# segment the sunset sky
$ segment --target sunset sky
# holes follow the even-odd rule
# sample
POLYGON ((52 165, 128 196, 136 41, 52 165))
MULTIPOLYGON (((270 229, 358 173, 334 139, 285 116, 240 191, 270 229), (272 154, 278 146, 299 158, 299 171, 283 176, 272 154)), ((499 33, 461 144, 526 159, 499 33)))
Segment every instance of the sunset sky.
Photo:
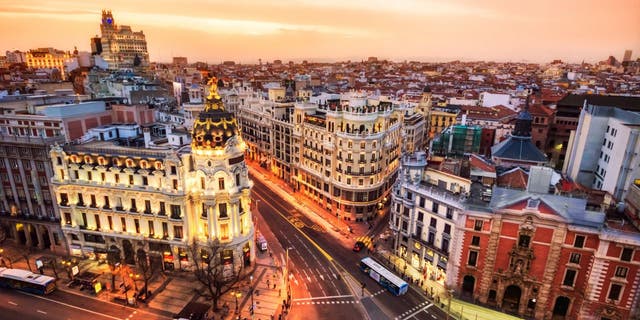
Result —
POLYGON ((90 37, 98 35, 102 9, 111 9, 117 24, 131 26, 134 31, 143 30, 146 36, 151 61, 169 62, 173 56, 187 56, 190 62, 203 61, 216 64, 227 59, 242 63, 257 63, 258 59, 269 61, 274 59, 324 61, 361 60, 371 56, 398 61, 407 59, 427 61, 478 60, 546 62, 557 59, 573 62, 605 60, 610 54, 621 59, 625 49, 633 49, 633 60, 640 55, 640 0, 546 0, 524 1, 502 0, 314 0, 236 0, 230 1, 180 0, 120 0, 102 1, 82 0, 18 1, 0 0, 0 55, 7 50, 25 50, 40 47, 86 51, 90 50, 90 37))

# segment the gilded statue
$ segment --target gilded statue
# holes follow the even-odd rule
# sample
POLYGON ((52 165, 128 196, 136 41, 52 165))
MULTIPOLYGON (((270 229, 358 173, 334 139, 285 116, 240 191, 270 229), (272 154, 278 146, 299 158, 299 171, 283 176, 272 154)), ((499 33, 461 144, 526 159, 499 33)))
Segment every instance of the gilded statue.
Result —
POLYGON ((218 99, 219 101, 220 97, 218 93, 218 84, 217 86, 218 81, 217 77, 213 76, 208 82, 207 85, 209 85, 209 93, 208 98, 209 100, 218 99))

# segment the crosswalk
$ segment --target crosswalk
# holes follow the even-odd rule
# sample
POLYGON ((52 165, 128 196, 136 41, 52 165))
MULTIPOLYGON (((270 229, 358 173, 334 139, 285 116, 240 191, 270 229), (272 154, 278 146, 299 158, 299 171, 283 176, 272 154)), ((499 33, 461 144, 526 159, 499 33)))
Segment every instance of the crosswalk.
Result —
POLYGON ((336 301, 306 301, 296 302, 295 305, 322 305, 341 304, 356 304, 361 303, 357 300, 338 300, 336 301))
POLYGON ((356 237, 356 242, 360 241, 364 243, 366 248, 373 250, 373 240, 371 237, 367 236, 361 236, 357 238, 356 237))
MULTIPOLYGON (((400 315, 394 318, 394 320, 405 320, 410 319, 416 315, 417 314, 424 311, 428 313, 429 312, 425 310, 434 305, 432 303, 425 301, 400 315)), ((431 315, 435 320, 435 317, 432 313, 431 315)))

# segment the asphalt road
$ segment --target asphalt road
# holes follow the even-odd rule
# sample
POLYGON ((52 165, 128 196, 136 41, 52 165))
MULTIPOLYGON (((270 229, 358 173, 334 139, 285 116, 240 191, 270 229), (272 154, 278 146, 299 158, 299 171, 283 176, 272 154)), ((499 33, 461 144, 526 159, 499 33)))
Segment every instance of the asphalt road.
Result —
POLYGON ((0 318, 4 320, 23 320, 27 319, 32 320, 44 319, 51 320, 73 320, 90 319, 94 320, 143 319, 167 319, 167 318, 147 313, 143 311, 115 304, 97 300, 77 295, 70 294, 59 290, 45 296, 34 295, 15 290, 0 288, 0 318))
POLYGON ((360 302, 350 291, 345 282, 339 279, 339 273, 320 250, 295 227, 305 230, 317 230, 318 234, 324 232, 320 227, 316 226, 303 215, 294 210, 293 206, 278 197, 262 184, 254 179, 255 184, 252 190, 253 197, 258 201, 258 230, 260 230, 262 223, 266 223, 273 234, 261 230, 271 244, 272 253, 283 267, 286 263, 286 248, 289 248, 289 269, 292 275, 289 282, 292 293, 292 310, 286 319, 359 319, 363 318, 360 302), (273 245, 274 241, 278 241, 283 249, 273 245))
MULTIPOLYGON (((446 314, 426 300, 424 295, 411 287, 406 295, 397 297, 385 290, 360 270, 358 266, 360 260, 367 255, 366 250, 356 254, 351 250, 356 239, 337 239, 304 215, 266 186, 267 181, 261 181, 257 176, 253 176, 254 186, 252 193, 254 199, 259 200, 259 212, 284 248, 290 247, 289 254, 295 278, 291 285, 294 292, 294 301, 302 302, 307 301, 314 304, 294 305, 293 316, 302 311, 305 319, 349 319, 362 318, 362 316, 354 317, 354 313, 366 311, 370 319, 410 319, 423 320, 446 319, 446 314), (358 283, 365 283, 366 297, 361 300, 354 296, 343 280, 336 277, 342 271, 347 273, 358 283), (316 310, 328 310, 317 317, 308 308, 314 306, 316 310), (353 300, 358 302, 334 304, 332 301, 353 300), (351 306, 352 313, 343 313, 344 306, 351 306), (333 266, 321 250, 335 262, 333 266), (300 301, 296 299, 308 299, 300 301)), ((381 232, 387 227, 380 225, 374 231, 381 232)))

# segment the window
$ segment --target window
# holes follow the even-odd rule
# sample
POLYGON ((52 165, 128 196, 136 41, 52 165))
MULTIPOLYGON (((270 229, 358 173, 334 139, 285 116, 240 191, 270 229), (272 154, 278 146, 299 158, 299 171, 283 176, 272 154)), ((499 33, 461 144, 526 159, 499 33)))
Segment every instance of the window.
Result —
POLYGON ((438 213, 439 205, 438 203, 434 202, 432 205, 432 212, 436 213, 436 214, 438 213))
POLYGON ((159 210, 158 214, 161 215, 166 215, 165 202, 160 202, 159 205, 159 210))
POLYGON ((130 211, 132 212, 136 212, 137 211, 136 200, 132 198, 131 201, 130 211))
POLYGON ((445 224, 444 229, 444 234, 448 234, 448 236, 451 232, 451 225, 447 224, 445 224))
POLYGON ((122 231, 125 232, 127 231, 126 221, 125 217, 121 217, 121 221, 122 231))
POLYGON ((474 230, 477 231, 482 231, 483 223, 483 221, 481 220, 475 220, 474 230))
POLYGON ((172 205, 174 204, 170 205, 171 213, 171 218, 174 219, 181 219, 181 209, 180 205, 172 205))
POLYGON ((113 220, 111 216, 108 216, 107 218, 108 220, 109 230, 113 230, 113 220))
POLYGON ((421 197, 419 197, 419 206, 421 207, 425 207, 425 198, 421 197))
POLYGON ((435 233, 433 232, 429 232, 427 242, 432 245, 434 244, 435 238, 435 233))
POLYGON ((145 200, 145 210, 144 212, 148 214, 151 214, 151 201, 149 200, 145 200))
POLYGON ((140 232, 140 226, 139 219, 134 219, 134 224, 136 232, 137 233, 139 234, 140 232))
POLYGON ((96 196, 92 194, 91 196, 90 194, 90 200, 91 204, 89 205, 93 208, 96 208, 97 206, 96 200, 96 196))
POLYGON ((172 185, 174 190, 178 190, 178 181, 177 179, 173 179, 172 181, 172 185))
POLYGON ((453 217, 453 209, 451 207, 447 207, 446 210, 446 218, 448 219, 452 219, 453 217))
POLYGON ((430 227, 436 228, 437 226, 437 221, 436 219, 432 217, 430 220, 430 227))
POLYGON ((129 183, 130 185, 134 185, 134 179, 133 175, 129 175, 128 178, 129 176, 129 183))
POLYGON ((629 248, 624 248, 622 251, 620 258, 623 261, 631 261, 633 253, 633 249, 629 248))
POLYGON ((148 222, 148 230, 149 236, 154 236, 155 233, 154 228, 154 222, 150 220, 148 222))
POLYGON ((225 203, 222 203, 218 204, 219 213, 219 217, 222 218, 227 218, 227 204, 225 203))
POLYGON ((479 246, 480 244, 480 237, 478 236, 472 236, 471 245, 474 246, 479 246))
POLYGON ((563 285, 566 286, 573 287, 576 275, 576 271, 571 269, 567 269, 565 273, 565 276, 563 281, 563 285))
POLYGON ((576 236, 574 240, 574 247, 579 248, 583 248, 585 239, 585 237, 581 235, 576 235, 576 236))
POLYGON ((442 244, 441 249, 444 253, 448 253, 449 241, 448 239, 443 238, 442 240, 442 244))
POLYGON ((148 186, 148 177, 144 176, 142 178, 142 183, 144 186, 148 186))
POLYGON ((571 263, 579 264, 580 262, 581 254, 577 253, 571 253, 569 261, 571 263))
POLYGON ((628 271, 628 267, 618 266, 615 271, 615 277, 626 278, 628 271))
POLYGON ((83 227, 87 227, 88 223, 87 222, 87 218, 86 213, 82 212, 81 214, 83 222, 83 227))
POLYGON ((64 212, 65 224, 68 225, 72 225, 71 215, 70 212, 64 212))
POLYGON ((610 291, 609 289, 608 299, 616 301, 619 300, 621 292, 622 292, 622 286, 619 284, 614 284, 611 284, 610 291))
POLYGON ((518 246, 522 248, 528 248, 530 243, 531 237, 528 235, 520 235, 518 242, 518 246))
POLYGON ((172 175, 176 175, 177 173, 177 171, 176 166, 170 166, 170 171, 172 175))
POLYGON ((174 226, 174 238, 181 239, 182 239, 183 235, 183 231, 182 226, 174 226))
POLYGON ((163 233, 163 237, 166 238, 168 237, 168 224, 166 222, 162 222, 163 233))
POLYGON ((104 196, 104 204, 103 208, 106 209, 110 209, 110 205, 109 198, 108 196, 104 196))
POLYGON ((471 251, 469 252, 468 263, 466 263, 470 266, 476 266, 477 263, 478 253, 477 251, 471 251))
POLYGON ((101 229, 101 225, 100 218, 98 214, 95 214, 94 217, 96 225, 96 229, 99 230, 101 229))
POLYGON ((422 212, 418 212, 418 216, 417 221, 422 222, 423 222, 424 218, 424 213, 422 212))

